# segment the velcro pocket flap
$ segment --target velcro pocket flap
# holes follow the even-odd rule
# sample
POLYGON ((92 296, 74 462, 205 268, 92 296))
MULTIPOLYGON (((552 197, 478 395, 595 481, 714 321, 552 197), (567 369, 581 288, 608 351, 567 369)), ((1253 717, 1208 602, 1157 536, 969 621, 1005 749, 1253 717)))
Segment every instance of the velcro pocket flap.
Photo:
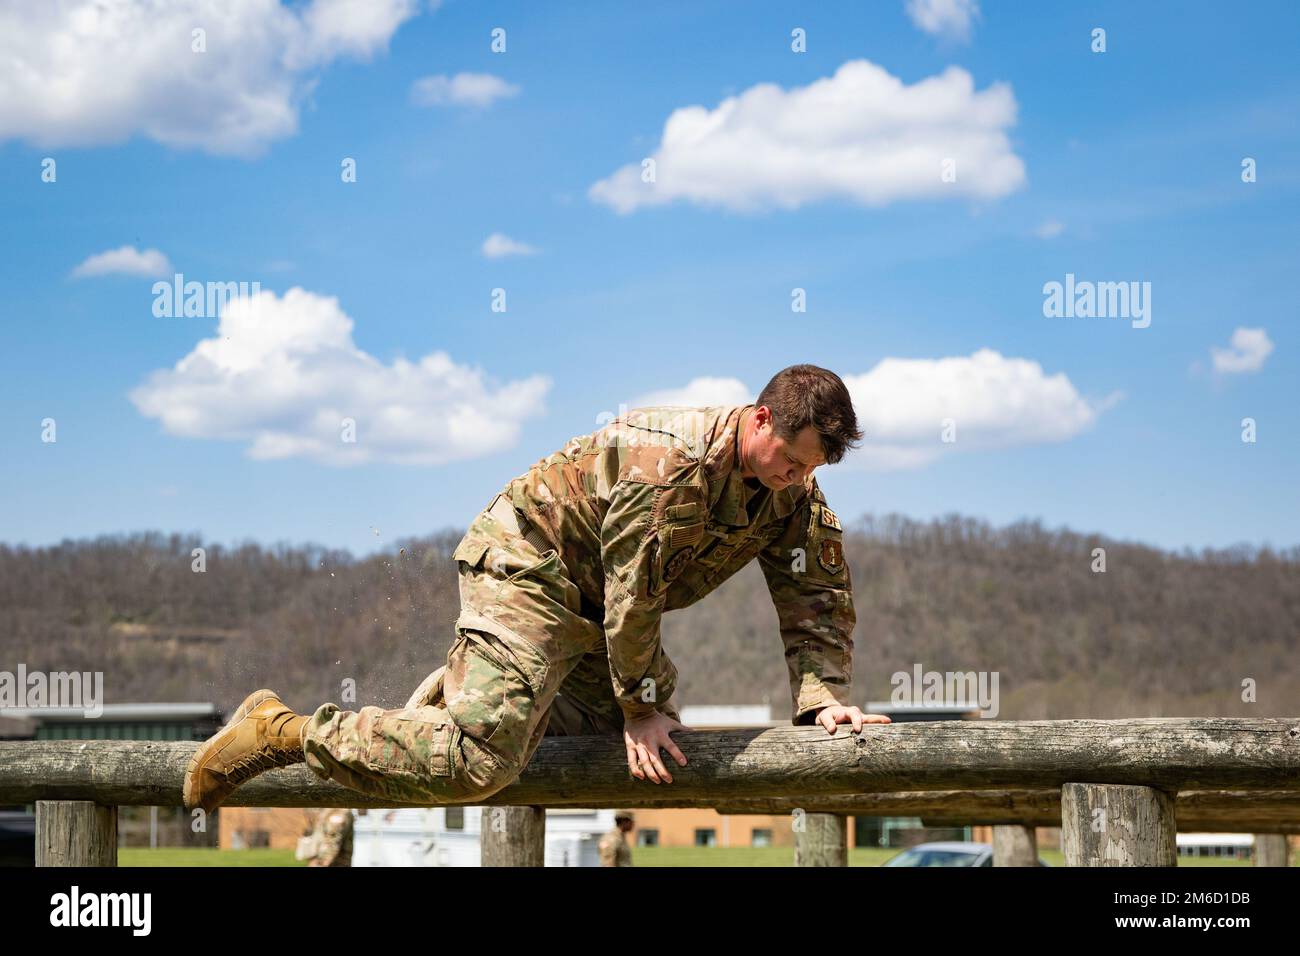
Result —
POLYGON ((453 553, 453 561, 463 561, 472 569, 478 569, 490 545, 482 539, 472 535, 467 535, 459 543, 453 553))

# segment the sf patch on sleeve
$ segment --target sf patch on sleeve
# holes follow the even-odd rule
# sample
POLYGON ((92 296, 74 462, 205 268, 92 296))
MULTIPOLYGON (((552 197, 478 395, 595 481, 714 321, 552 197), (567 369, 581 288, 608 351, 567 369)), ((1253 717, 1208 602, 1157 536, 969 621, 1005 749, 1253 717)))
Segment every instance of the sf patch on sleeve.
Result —
POLYGON ((844 570, 844 558, 842 542, 842 526, 836 514, 823 503, 813 503, 814 512, 813 522, 817 559, 822 568, 831 575, 838 575, 844 570))

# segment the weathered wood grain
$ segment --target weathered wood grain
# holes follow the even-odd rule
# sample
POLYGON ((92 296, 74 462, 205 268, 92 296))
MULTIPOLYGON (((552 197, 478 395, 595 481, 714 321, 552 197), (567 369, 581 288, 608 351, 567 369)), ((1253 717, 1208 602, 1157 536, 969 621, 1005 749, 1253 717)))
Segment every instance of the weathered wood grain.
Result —
POLYGON ((1257 833, 1255 839, 1253 864, 1257 867, 1285 867, 1289 865, 1290 850, 1285 836, 1273 833, 1257 833))
POLYGON ((544 867, 545 851, 545 829, 546 815, 543 807, 496 806, 483 810, 480 828, 480 860, 483 867, 544 867))
POLYGON ((1087 783, 1067 783, 1062 789, 1062 823, 1061 846, 1066 866, 1115 867, 1171 867, 1177 865, 1173 795, 1153 787, 1111 785, 1087 783))
POLYGON ((1036 830, 1032 826, 1012 825, 994 825, 992 831, 993 867, 1032 867, 1038 865, 1036 830))
POLYGON ((35 832, 36 836, 35 865, 39 867, 117 867, 117 808, 100 806, 88 801, 41 801, 36 802, 35 832))
MULTIPOLYGON (((714 805, 755 797, 822 796, 920 790, 1050 788, 1076 781, 1156 787, 1163 790, 1300 789, 1300 718, 1149 718, 1120 720, 1010 721, 960 721, 867 725, 859 735, 843 727, 833 737, 818 727, 701 731, 675 735, 690 764, 674 768, 674 783, 658 785, 629 776, 622 741, 612 735, 545 739, 520 779, 483 803, 522 806, 638 806, 653 800, 691 800, 714 805)), ((196 745, 189 743, 107 741, 0 741, 0 803, 22 803, 45 799, 91 800, 102 805, 180 805, 183 768, 196 745)), ((261 775, 233 794, 230 805, 314 807, 335 806, 376 807, 397 805, 322 782, 302 765, 261 775)))
POLYGON ((795 851, 793 864, 797 867, 848 867, 847 816, 825 813, 809 813, 803 815, 797 823, 794 832, 795 851))

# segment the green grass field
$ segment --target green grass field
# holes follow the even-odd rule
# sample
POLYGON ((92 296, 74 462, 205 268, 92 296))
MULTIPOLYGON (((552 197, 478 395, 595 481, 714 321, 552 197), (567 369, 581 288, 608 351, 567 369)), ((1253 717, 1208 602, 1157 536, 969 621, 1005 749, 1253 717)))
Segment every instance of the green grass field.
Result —
MULTIPOLYGON (((635 865, 649 867, 784 867, 793 865, 793 850, 789 848, 736 848, 657 847, 633 849, 635 865)), ((293 858, 293 851, 268 849, 222 850, 179 848, 126 848, 119 851, 120 866, 304 866, 293 858)), ((869 848, 850 850, 850 866, 878 866, 895 854, 898 850, 869 848)), ((1249 861, 1209 858, 1180 858, 1179 866, 1251 866, 1249 861)), ((1044 850, 1039 855, 1052 867, 1064 866, 1060 851, 1044 850)), ((1300 866, 1300 851, 1292 859, 1292 866, 1300 866)))

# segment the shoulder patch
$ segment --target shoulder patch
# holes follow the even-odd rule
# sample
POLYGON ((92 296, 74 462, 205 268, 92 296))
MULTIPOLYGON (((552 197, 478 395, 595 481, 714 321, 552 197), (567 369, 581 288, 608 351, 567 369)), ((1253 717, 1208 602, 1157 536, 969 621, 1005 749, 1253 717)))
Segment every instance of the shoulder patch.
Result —
POLYGON ((822 540, 818 555, 818 560, 822 567, 832 574, 839 574, 844 568, 844 559, 841 541, 837 539, 827 538, 822 540))
POLYGON ((692 558, 694 550, 694 546, 688 546, 684 550, 677 553, 673 557, 667 564, 664 570, 664 578, 665 582, 669 582, 678 576, 692 558))
POLYGON ((830 509, 823 504, 820 510, 820 521, 822 526, 830 528, 837 531, 842 531, 841 524, 836 514, 830 509))

